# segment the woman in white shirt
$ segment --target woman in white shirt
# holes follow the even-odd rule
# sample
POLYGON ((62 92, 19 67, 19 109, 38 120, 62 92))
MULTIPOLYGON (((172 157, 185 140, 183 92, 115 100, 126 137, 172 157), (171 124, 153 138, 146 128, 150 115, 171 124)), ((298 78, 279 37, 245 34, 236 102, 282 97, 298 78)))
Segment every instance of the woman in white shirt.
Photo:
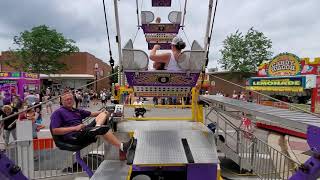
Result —
POLYGON ((185 48, 186 46, 185 42, 183 42, 182 38, 178 37, 173 38, 171 45, 171 52, 158 54, 155 52, 160 49, 160 45, 156 44, 153 48, 150 53, 150 59, 156 63, 166 63, 167 65, 166 70, 171 71, 181 71, 181 69, 178 65, 177 61, 179 57, 181 54, 181 50, 185 48))

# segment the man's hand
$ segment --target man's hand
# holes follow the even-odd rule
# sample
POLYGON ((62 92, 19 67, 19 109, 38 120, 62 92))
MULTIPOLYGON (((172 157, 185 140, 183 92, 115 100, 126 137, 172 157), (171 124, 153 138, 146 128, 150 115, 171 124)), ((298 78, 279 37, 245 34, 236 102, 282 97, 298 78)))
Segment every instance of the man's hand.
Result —
POLYGON ((80 124, 74 127, 75 132, 76 131, 79 131, 83 129, 85 126, 84 124, 80 124))

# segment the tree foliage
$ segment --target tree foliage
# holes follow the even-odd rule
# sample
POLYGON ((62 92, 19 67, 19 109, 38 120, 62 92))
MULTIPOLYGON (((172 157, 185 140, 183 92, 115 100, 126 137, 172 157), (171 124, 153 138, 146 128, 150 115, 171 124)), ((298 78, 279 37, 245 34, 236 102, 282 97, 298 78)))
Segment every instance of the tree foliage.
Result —
POLYGON ((219 61, 223 68, 227 70, 234 72, 240 72, 247 73, 256 71, 258 66, 265 60, 270 59, 272 52, 268 50, 270 50, 272 46, 272 41, 263 34, 263 33, 253 29, 254 28, 250 28, 246 34, 244 35, 237 30, 234 34, 229 35, 223 42, 223 49, 219 50, 222 54, 222 58, 219 61))
POLYGON ((21 71, 38 73, 49 74, 53 74, 57 73, 66 68, 66 65, 62 62, 59 59, 74 52, 78 52, 79 51, 78 47, 73 44, 75 43, 73 40, 65 38, 62 33, 59 33, 55 30, 43 25, 40 26, 34 27, 29 31, 25 31, 14 37, 14 43, 18 48, 11 51, 10 59, 7 59, 6 64, 12 67, 17 70, 21 71))

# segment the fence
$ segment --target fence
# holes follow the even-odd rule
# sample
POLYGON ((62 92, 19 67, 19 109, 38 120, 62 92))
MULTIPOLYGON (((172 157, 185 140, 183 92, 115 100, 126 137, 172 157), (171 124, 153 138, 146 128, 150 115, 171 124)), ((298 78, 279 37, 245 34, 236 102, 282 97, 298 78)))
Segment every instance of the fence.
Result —
POLYGON ((252 172, 262 179, 288 179, 300 164, 289 157, 286 152, 282 152, 272 147, 262 140, 257 137, 252 133, 244 131, 239 128, 241 126, 232 122, 228 116, 218 107, 211 107, 211 110, 206 115, 206 120, 209 122, 216 122, 217 126, 217 132, 224 137, 224 140, 218 140, 217 143, 221 151, 225 153, 226 157, 232 160, 240 166, 240 171, 246 170, 247 171, 252 172), (212 120, 210 116, 211 112, 215 112, 215 117, 216 121, 212 120))
MULTIPOLYGON (((52 140, 48 139, 35 139, 31 142, 23 142, 15 141, 10 143, 9 145, 5 146, 6 154, 15 164, 22 168, 22 172, 30 179, 38 179, 56 177, 74 174, 83 172, 82 168, 76 163, 75 154, 74 152, 64 151, 60 150, 54 146, 52 140), (31 144, 32 148, 21 148, 21 143, 26 144, 31 144)), ((104 148, 103 143, 100 139, 97 142, 90 145, 81 151, 81 155, 86 163, 92 170, 96 170, 97 168, 104 159, 104 148)))

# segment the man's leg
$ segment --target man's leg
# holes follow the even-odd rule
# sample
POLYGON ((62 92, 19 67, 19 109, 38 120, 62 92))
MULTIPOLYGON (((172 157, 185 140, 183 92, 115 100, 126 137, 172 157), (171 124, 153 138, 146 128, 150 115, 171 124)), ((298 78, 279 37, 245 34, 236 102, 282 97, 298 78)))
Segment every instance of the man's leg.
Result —
POLYGON ((114 137, 114 134, 110 131, 109 131, 104 135, 103 136, 106 141, 120 149, 121 145, 121 143, 115 135, 114 137))
POLYGON ((106 122, 108 117, 106 113, 102 112, 104 113, 100 113, 95 119, 96 123, 96 126, 104 125, 106 122))

